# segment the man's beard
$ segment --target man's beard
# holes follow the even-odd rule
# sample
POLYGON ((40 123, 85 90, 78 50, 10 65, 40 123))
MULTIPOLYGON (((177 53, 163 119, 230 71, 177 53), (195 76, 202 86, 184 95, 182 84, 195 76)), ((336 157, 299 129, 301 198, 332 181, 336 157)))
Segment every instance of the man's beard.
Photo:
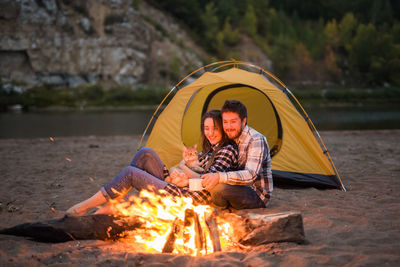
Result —
POLYGON ((228 137, 230 140, 234 140, 240 137, 240 135, 241 135, 244 128, 244 127, 241 126, 240 130, 236 132, 232 132, 226 133, 228 137), (231 137, 230 133, 231 134, 232 134, 235 133, 235 135, 231 137))

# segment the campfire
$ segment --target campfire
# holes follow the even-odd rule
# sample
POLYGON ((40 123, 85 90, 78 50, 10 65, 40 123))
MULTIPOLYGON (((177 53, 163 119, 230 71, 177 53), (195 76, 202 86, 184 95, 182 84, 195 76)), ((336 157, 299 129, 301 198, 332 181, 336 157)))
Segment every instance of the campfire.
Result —
POLYGON ((148 252, 157 252, 196 255, 204 255, 218 251, 228 247, 233 246, 234 242, 229 237, 232 233, 230 223, 225 221, 223 223, 220 218, 217 223, 217 217, 213 208, 207 205, 193 205, 192 199, 183 197, 177 198, 162 196, 158 195, 146 190, 142 190, 139 196, 131 195, 127 201, 111 201, 111 209, 113 214, 118 217, 125 218, 130 216, 134 216, 143 220, 144 226, 130 231, 125 231, 120 241, 134 243, 136 250, 148 252))
POLYGON ((212 207, 201 205, 194 205, 191 198, 176 198, 163 196, 142 190, 139 196, 132 196, 127 200, 122 201, 112 200, 109 205, 112 215, 102 214, 91 214, 83 216, 65 216, 61 218, 35 222, 25 223, 8 228, 0 229, 0 234, 24 236, 45 242, 64 242, 74 240, 86 240, 90 239, 109 240, 118 240, 123 242, 125 250, 132 248, 133 252, 169 253, 199 256, 219 251, 246 250, 253 247, 273 242, 291 242, 302 243, 305 239, 301 213, 295 212, 287 212, 271 214, 269 209, 261 209, 261 211, 244 211, 240 214, 226 212, 218 215, 212 207))

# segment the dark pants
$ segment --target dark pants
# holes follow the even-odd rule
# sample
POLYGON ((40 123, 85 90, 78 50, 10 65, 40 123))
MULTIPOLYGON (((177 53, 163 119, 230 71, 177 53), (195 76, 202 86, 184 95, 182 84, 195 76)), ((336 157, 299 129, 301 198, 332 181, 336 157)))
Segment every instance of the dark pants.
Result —
POLYGON ((264 208, 265 206, 264 202, 260 199, 256 192, 249 186, 240 185, 218 184, 210 191, 213 204, 220 208, 229 208, 231 207, 235 209, 245 209, 264 208))

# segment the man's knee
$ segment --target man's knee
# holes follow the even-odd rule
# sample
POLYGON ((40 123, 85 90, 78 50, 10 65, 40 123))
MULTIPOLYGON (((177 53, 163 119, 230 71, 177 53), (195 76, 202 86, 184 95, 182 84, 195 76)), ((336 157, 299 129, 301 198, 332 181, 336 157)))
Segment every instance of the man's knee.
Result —
POLYGON ((228 185, 226 184, 221 184, 219 183, 213 188, 209 191, 211 195, 212 198, 217 197, 223 197, 227 191, 228 185))
POLYGON ((228 208, 230 204, 229 203, 229 197, 225 194, 227 193, 228 185, 226 184, 217 184, 213 189, 209 190, 209 191, 211 195, 211 200, 212 204, 219 208, 225 209, 223 208, 228 208))

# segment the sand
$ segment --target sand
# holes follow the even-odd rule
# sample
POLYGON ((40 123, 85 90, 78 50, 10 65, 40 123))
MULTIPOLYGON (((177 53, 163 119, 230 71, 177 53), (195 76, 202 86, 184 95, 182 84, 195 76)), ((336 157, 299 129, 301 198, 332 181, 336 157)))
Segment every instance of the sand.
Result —
MULTIPOLYGON (((101 241, 74 241, 56 244, 35 242, 23 237, 0 235, 0 266, 80 265, 89 266, 142 266, 276 266, 313 266, 317 265, 338 266, 400 266, 400 130, 377 131, 329 131, 321 133, 337 167, 347 191, 275 187, 270 208, 271 213, 289 211, 301 211, 303 218, 306 240, 305 244, 287 243, 274 243, 250 249, 216 253, 200 257, 181 255, 140 253, 132 251, 132 246, 123 242, 101 241)), ((0 140, 0 169, 2 185, 0 189, 0 228, 13 226, 20 223, 60 217, 68 207, 90 196, 129 163, 137 147, 139 138, 124 136, 102 137, 90 136, 86 137, 55 137, 54 142, 48 138, 38 139, 16 139, 0 140)))

